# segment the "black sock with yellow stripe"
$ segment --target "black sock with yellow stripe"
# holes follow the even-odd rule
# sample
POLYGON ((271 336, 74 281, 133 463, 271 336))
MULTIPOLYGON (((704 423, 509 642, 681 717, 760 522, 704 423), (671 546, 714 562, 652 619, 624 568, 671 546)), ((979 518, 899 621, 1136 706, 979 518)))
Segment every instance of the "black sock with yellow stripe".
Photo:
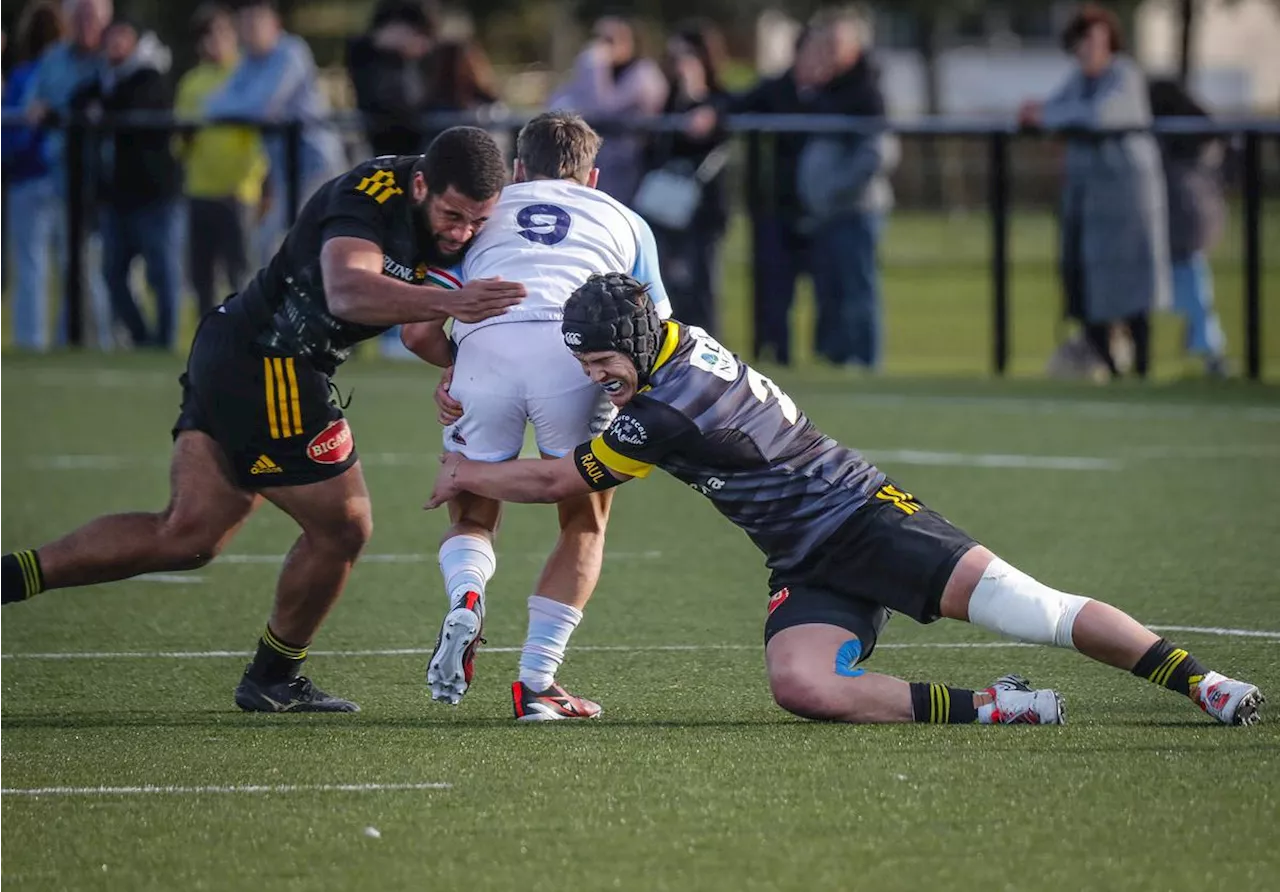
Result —
POLYGON ((250 676, 260 681, 272 682, 288 680, 298 675, 307 654, 307 645, 295 645, 284 641, 274 634, 268 625, 259 641, 256 653, 248 670, 250 676))
POLYGON ((1162 637, 1140 659, 1132 671, 1134 675, 1190 697, 1191 686, 1198 683, 1208 671, 1196 658, 1183 649, 1176 647, 1162 637))
POLYGON ((4 604, 21 601, 35 596, 44 590, 44 578, 36 550, 25 550, 3 555, 0 560, 0 592, 4 604))
POLYGON ((964 724, 973 723, 978 719, 977 708, 974 704, 974 691, 952 687, 936 683, 911 683, 910 688, 914 717, 914 721, 922 723, 953 724, 964 724))

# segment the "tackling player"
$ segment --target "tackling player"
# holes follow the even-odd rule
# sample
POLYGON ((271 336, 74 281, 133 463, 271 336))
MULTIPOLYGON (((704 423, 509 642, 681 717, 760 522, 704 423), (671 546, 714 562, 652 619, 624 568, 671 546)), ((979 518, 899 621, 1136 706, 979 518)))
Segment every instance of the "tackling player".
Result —
POLYGON ((1028 642, 1070 648, 1187 696, 1211 716, 1228 725, 1256 723, 1263 698, 1257 687, 1210 670, 1185 650, 1172 645, 1109 604, 1052 589, 1009 565, 902 489, 858 454, 820 433, 785 393, 700 330, 659 320, 640 283, 624 274, 591 277, 571 298, 564 310, 563 337, 592 380, 602 386, 621 410, 608 429, 558 462, 477 463, 447 454, 428 508, 465 491, 513 502, 543 502, 604 490, 660 467, 705 495, 765 553, 773 576, 765 631, 767 671, 776 703, 798 716, 854 722, 1011 723, 1063 724, 1063 699, 1052 690, 1035 690, 1020 676, 1005 676, 983 689, 966 689, 939 683, 913 683, 857 668, 871 653, 891 610, 927 624, 941 617, 961 620, 1028 642))
MULTIPOLYGON (((596 188, 599 171, 593 166, 602 140, 579 115, 552 111, 534 118, 519 132, 513 182, 505 188, 488 224, 468 253, 460 273, 463 280, 492 276, 524 283, 530 296, 508 313, 476 323, 455 322, 451 343, 438 322, 407 326, 401 334, 407 346, 428 361, 453 368, 447 396, 466 408, 461 417, 445 416, 444 448, 475 460, 498 463, 518 456, 524 443, 526 423, 532 424, 542 458, 559 459, 607 426, 614 412, 605 392, 582 376, 580 366, 565 349, 560 327, 564 303, 588 276, 624 268, 648 282, 658 317, 671 314, 658 271, 657 250, 651 230, 639 216, 596 188)), ((571 694, 554 681, 568 643, 599 578, 612 493, 583 491, 559 502, 559 538, 528 601, 528 631, 513 692, 516 715, 539 720, 594 718, 600 705, 571 694)), ((457 704, 472 681, 475 653, 483 626, 485 586, 497 568, 493 545, 502 503, 467 492, 450 500, 451 525, 444 536, 438 557, 450 605, 428 665, 427 681, 435 700, 457 704)))
POLYGON ((161 513, 130 513, 100 517, 54 543, 2 556, 3 603, 18 602, 48 589, 96 584, 153 572, 192 569, 212 561, 264 499, 290 515, 303 531, 286 558, 277 585, 274 608, 235 695, 235 702, 246 711, 357 712, 356 703, 326 694, 299 673, 310 643, 336 601, 372 529, 370 502, 349 426, 332 392, 331 376, 359 341, 375 337, 394 324, 452 317, 474 322, 500 314, 523 299, 524 289, 517 283, 478 281, 458 292, 432 287, 434 266, 456 263, 492 211, 505 180, 505 162, 492 137, 478 128, 454 128, 438 136, 424 156, 378 157, 325 184, 307 203, 272 262, 242 291, 202 318, 182 377, 183 401, 173 432, 170 503, 161 513))

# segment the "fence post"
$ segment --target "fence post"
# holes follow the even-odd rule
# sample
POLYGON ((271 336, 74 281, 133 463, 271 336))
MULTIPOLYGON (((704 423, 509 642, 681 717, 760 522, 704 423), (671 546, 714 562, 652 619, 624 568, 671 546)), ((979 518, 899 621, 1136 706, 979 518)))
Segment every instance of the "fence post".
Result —
POLYGON ((1008 150, 1009 134, 995 131, 989 138, 989 194, 992 238, 991 273, 993 292, 993 361, 996 374, 1003 376, 1007 371, 1009 349, 1008 264, 1007 242, 1008 238, 1008 150))
POLYGON ((288 122, 285 126, 286 186, 286 212, 288 225, 292 226, 296 220, 300 210, 302 194, 301 149, 302 123, 295 120, 288 122))
POLYGON ((1262 373, 1262 359, 1261 350, 1262 330, 1260 284, 1260 242, 1262 185, 1260 151, 1260 135, 1255 131, 1247 131, 1244 135, 1243 221, 1244 233, 1243 269, 1244 279, 1246 362, 1246 372, 1249 380, 1260 380, 1262 373))
POLYGON ((66 208, 66 236, 67 266, 64 287, 64 299, 66 303, 66 335, 68 344, 79 347, 84 343, 84 246, 86 231, 86 126, 78 121, 72 120, 67 123, 65 131, 66 208))

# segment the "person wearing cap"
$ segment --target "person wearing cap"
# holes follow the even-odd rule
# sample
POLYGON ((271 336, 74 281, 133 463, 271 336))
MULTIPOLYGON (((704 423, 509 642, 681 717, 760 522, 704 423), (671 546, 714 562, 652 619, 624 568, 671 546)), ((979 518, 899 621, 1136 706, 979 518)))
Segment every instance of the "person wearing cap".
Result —
POLYGON ((564 304, 562 331, 565 345, 620 411, 607 429, 557 461, 470 462, 455 452, 444 456, 428 509, 466 492, 506 502, 551 502, 613 487, 661 468, 705 496, 765 554, 771 575, 765 627, 766 663, 773 696, 781 707, 801 717, 858 723, 1059 724, 1066 722, 1062 696, 1010 673, 977 690, 933 682, 913 682, 861 669, 893 611, 927 624, 943 617, 968 622, 1022 641, 1072 649, 1182 694, 1223 724, 1254 724, 1263 698, 1256 686, 1219 674, 1108 603, 1052 589, 1010 565, 939 515, 850 448, 821 433, 784 391, 698 328, 659 318, 646 285, 629 275, 613 273, 589 277, 564 304))

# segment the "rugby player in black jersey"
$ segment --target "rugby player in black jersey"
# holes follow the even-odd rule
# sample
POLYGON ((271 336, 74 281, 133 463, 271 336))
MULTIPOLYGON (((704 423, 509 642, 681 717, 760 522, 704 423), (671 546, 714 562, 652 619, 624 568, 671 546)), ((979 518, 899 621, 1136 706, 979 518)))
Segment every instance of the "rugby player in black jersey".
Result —
POLYGON ((1181 693, 1224 724, 1256 723, 1263 698, 1257 687, 1210 670, 1185 650, 1162 639, 1121 611, 1101 601, 1054 590, 1016 569, 938 515, 851 449, 822 434, 784 392, 699 329, 660 321, 642 283, 618 273, 589 278, 566 303, 561 333, 587 374, 604 388, 620 412, 604 432, 559 461, 472 462, 455 453, 445 456, 428 508, 465 491, 506 502, 551 502, 617 485, 659 467, 703 494, 765 553, 771 575, 765 638, 769 681, 777 704, 802 717, 853 722, 1014 723, 1059 724, 1066 720, 1061 696, 1053 690, 1034 690, 1022 676, 1008 675, 977 689, 908 681, 865 671, 859 664, 870 655, 892 611, 926 624, 944 617, 968 622, 1025 641, 1068 648, 1181 693))
POLYGON ((270 618, 234 695, 243 710, 355 712, 357 704, 323 692, 299 673, 309 645, 341 593, 353 565, 371 534, 371 506, 349 425, 331 391, 330 378, 358 342, 375 337, 396 324, 453 318, 476 323, 522 301, 522 285, 494 280, 477 281, 458 290, 443 268, 457 263, 497 202, 506 175, 503 155, 488 133, 478 128, 457 127, 440 134, 423 156, 386 156, 367 161, 324 185, 306 204, 275 257, 246 288, 201 319, 182 380, 182 408, 173 429, 170 502, 162 512, 106 515, 51 543, 2 557, 3 602, 15 604, 48 589, 97 584, 153 572, 191 569, 205 565, 216 556, 264 499, 295 519, 302 532, 284 561, 270 618))

